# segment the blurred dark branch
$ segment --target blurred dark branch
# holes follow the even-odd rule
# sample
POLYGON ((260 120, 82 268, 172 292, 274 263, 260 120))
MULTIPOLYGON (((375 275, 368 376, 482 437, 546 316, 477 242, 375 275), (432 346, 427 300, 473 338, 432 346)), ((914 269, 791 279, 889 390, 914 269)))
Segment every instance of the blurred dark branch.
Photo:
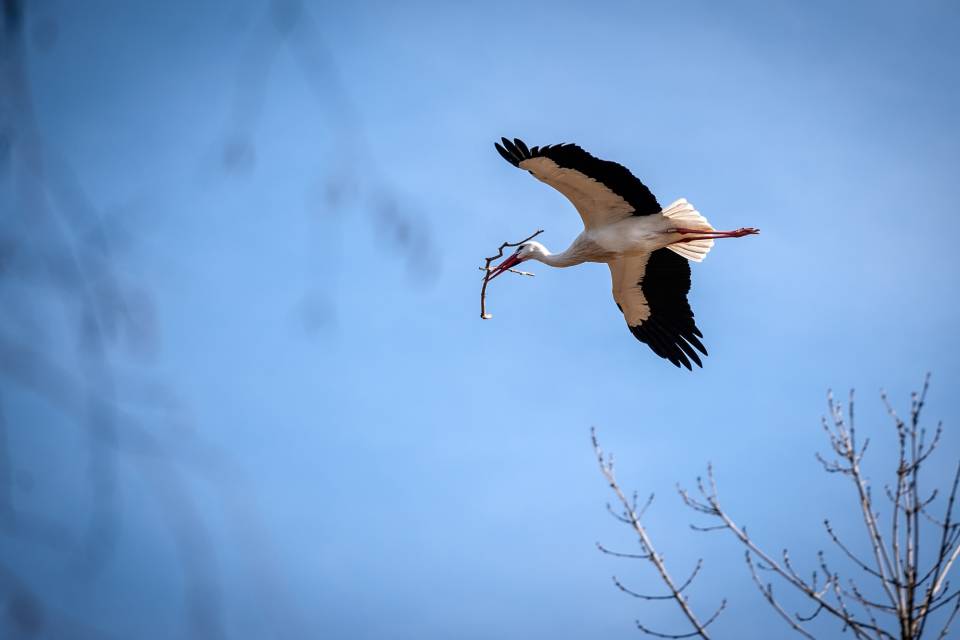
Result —
POLYGON ((13 488, 13 471, 9 451, 9 444, 5 414, 3 393, 0 393, 0 528, 6 529, 12 526, 14 522, 13 488))
POLYGON ((73 640, 111 640, 119 637, 103 630, 94 625, 86 618, 68 610, 62 610, 45 601, 44 597, 35 591, 9 567, 0 563, 0 608, 5 614, 5 620, 0 619, 0 635, 19 640, 25 640, 31 638, 69 638, 73 640))
POLYGON ((23 10, 21 0, 3 0, 4 29, 6 37, 11 38, 18 37, 21 31, 23 19, 23 10))
POLYGON ((168 517, 166 523, 175 540, 184 579, 185 599, 189 626, 193 637, 214 640, 225 637, 216 550, 207 532, 202 513, 198 510, 185 487, 176 468, 163 458, 156 458, 150 463, 138 465, 137 469, 153 488, 153 494, 168 517))
MULTIPOLYGON (((229 515, 256 577, 264 617, 280 628, 297 629, 268 552, 268 539, 248 495, 235 496, 242 478, 230 461, 196 435, 175 403, 176 393, 149 370, 134 367, 132 360, 156 352, 158 339, 150 290, 128 274, 120 260, 121 240, 128 243, 136 236, 128 215, 106 215, 55 140, 48 139, 34 110, 28 33, 36 33, 38 4, 4 0, 0 39, 0 202, 14 204, 0 208, 0 385, 7 392, 0 407, 0 534, 54 565, 64 559, 70 588, 87 588, 124 539, 121 490, 127 472, 141 474, 157 504, 178 556, 188 617, 185 633, 205 638, 225 635, 217 542, 210 528, 210 514, 194 499, 192 481, 207 480, 229 515), (16 479, 27 476, 38 463, 10 433, 63 455, 63 446, 77 447, 67 453, 79 469, 62 470, 56 479, 85 500, 69 515, 41 506, 16 479), (52 410, 53 417, 28 430, 21 407, 24 399, 52 410), (151 407, 128 391, 137 384, 151 395, 151 407), (71 428, 70 438, 61 438, 57 430, 62 424, 71 428)), ((217 149, 217 171, 241 176, 257 169, 256 131, 270 100, 269 84, 280 52, 288 50, 334 132, 325 154, 334 170, 319 170, 307 192, 326 184, 326 212, 336 213, 353 205, 366 210, 380 240, 399 250, 417 278, 437 271, 429 227, 386 178, 364 128, 362 115, 325 44, 316 6, 294 0, 266 0, 238 65, 233 105, 217 149)), ((342 230, 333 214, 321 230, 332 257, 327 274, 334 276, 342 230)), ((49 612, 57 608, 50 595, 27 587, 39 609, 49 612)), ((322 301, 318 313, 329 316, 333 306, 322 301)), ((177 191, 160 184, 156 192, 177 191)))
MULTIPOLYGON (((0 417, 0 503, 1 533, 31 546, 34 554, 68 550, 70 579, 86 582, 106 564, 121 534, 117 488, 120 447, 130 445, 164 463, 163 483, 174 483, 181 473, 169 456, 175 449, 119 411, 114 360, 119 335, 135 336, 142 328, 118 329, 144 318, 127 303, 127 290, 120 283, 100 214, 84 193, 68 164, 57 156, 38 128, 27 78, 26 47, 20 36, 24 13, 21 3, 7 0, 4 5, 4 35, 0 43, 0 134, 4 134, 5 152, 14 205, 0 236, 0 295, 20 322, 0 321, 0 382, 27 391, 60 410, 67 421, 80 427, 85 445, 86 471, 78 480, 87 487, 90 497, 78 536, 75 521, 61 524, 18 507, 12 481, 14 468, 34 463, 29 459, 18 460, 7 436, 11 428, 5 410, 0 417), (77 353, 65 352, 58 344, 30 338, 60 334, 65 330, 73 333, 77 353), (62 314, 50 314, 48 302, 60 306, 62 314)), ((162 506, 182 555, 194 636, 221 637, 220 611, 210 543, 202 543, 202 520, 190 509, 186 492, 167 493, 162 506)), ((5 583, 22 585, 12 591, 13 602, 30 603, 7 606, 6 615, 19 637, 39 633, 54 606, 43 593, 33 592, 8 569, 5 583)), ((58 441, 36 429, 33 437, 54 447, 58 441)), ((70 634, 76 638, 83 625, 75 624, 70 634)), ((189 449, 189 442, 177 446, 177 452, 189 449)))
MULTIPOLYGON (((322 184, 326 201, 317 219, 324 246, 324 268, 326 289, 336 288, 341 260, 338 256, 343 238, 338 216, 353 205, 369 217, 377 239, 398 251, 405 259, 408 272, 420 281, 435 277, 439 266, 430 228, 423 216, 410 214, 411 207, 385 175, 376 149, 372 148, 361 108, 353 99, 335 58, 327 46, 323 25, 317 16, 321 8, 295 0, 268 0, 252 30, 238 71, 233 103, 220 154, 223 170, 239 174, 252 172, 257 158, 255 138, 261 115, 269 103, 268 84, 280 51, 286 50, 291 54, 301 77, 315 97, 318 109, 328 122, 331 140, 315 140, 315 147, 324 152, 318 159, 329 159, 328 166, 317 177, 316 184, 322 184)), ((334 308, 326 299, 312 304, 330 314, 334 308)), ((332 298, 335 293, 326 293, 323 298, 332 298)))

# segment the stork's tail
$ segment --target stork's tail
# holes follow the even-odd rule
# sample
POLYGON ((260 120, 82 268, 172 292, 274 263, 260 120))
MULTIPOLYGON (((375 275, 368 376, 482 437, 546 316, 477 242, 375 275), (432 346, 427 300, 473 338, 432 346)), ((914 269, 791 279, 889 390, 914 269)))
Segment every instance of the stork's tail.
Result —
MULTIPOLYGON (((700 214, 687 200, 681 198, 671 204, 662 211, 662 215, 681 227, 708 231, 713 231, 714 229, 705 217, 700 214)), ((711 239, 696 239, 667 245, 667 248, 692 261, 701 262, 713 246, 715 242, 711 239)))

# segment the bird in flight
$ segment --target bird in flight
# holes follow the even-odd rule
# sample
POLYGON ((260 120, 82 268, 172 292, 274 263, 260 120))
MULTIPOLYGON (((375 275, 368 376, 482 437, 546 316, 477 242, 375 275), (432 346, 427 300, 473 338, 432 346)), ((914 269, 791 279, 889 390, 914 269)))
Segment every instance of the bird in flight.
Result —
POLYGON ((688 261, 701 262, 712 247, 714 239, 738 237, 759 233, 756 228, 742 228, 732 231, 717 231, 686 199, 680 199, 663 208, 648 188, 620 164, 596 158, 573 143, 529 148, 521 139, 503 139, 494 146, 504 159, 559 191, 571 201, 583 220, 585 229, 564 252, 554 254, 537 241, 525 242, 486 275, 489 281, 526 260, 535 260, 554 267, 567 267, 586 262, 605 262, 611 270, 613 297, 633 335, 656 354, 677 366, 692 369, 691 362, 702 367, 701 354, 708 355, 687 298, 691 282, 691 272, 688 261))

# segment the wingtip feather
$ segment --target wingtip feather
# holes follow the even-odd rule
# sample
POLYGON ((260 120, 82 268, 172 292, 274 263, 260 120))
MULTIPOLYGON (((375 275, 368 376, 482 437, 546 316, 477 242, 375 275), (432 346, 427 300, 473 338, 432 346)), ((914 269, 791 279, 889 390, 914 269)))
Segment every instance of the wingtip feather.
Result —
POLYGON ((499 154, 507 161, 514 166, 517 167, 519 166, 519 162, 502 146, 498 143, 495 142, 495 147, 499 154))

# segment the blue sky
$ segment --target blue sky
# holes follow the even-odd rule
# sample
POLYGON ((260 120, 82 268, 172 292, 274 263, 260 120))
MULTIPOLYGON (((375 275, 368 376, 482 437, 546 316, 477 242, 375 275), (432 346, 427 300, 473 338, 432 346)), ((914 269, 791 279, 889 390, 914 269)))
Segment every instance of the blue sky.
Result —
MULTIPOLYGON (((761 603, 733 540, 687 530, 694 517, 673 494, 714 463, 727 507, 771 550, 787 547, 808 569, 827 540, 819 521, 831 516, 852 539, 861 539, 849 487, 820 472, 812 454, 826 445, 818 424, 827 388, 857 388, 862 428, 875 434, 869 470, 880 484, 890 468, 892 435, 876 393, 883 386, 902 407, 927 370, 934 372, 928 417, 946 421, 945 440, 928 477, 943 477, 958 458, 956 245, 960 158, 959 10, 948 2, 414 3, 307 3, 296 20, 292 2, 75 3, 47 0, 27 12, 26 64, 37 127, 50 160, 45 179, 89 204, 112 248, 111 272, 152 309, 149 347, 133 354, 111 345, 107 359, 115 401, 163 446, 147 455, 124 443, 115 461, 115 536, 95 573, 74 572, 71 551, 41 546, 32 536, 7 538, 0 557, 49 606, 45 634, 82 619, 92 637, 174 637, 220 632, 227 637, 449 638, 636 637, 635 618, 656 629, 679 629, 679 615, 668 604, 637 602, 614 590, 612 573, 640 591, 660 590, 651 568, 601 556, 595 541, 629 551, 633 538, 603 510, 610 497, 589 448, 590 426, 616 455, 623 485, 659 495, 647 518, 652 536, 678 576, 705 558, 692 602, 704 614, 724 595, 730 610, 716 623, 717 637, 764 638, 786 635, 783 623, 761 603), (503 134, 535 144, 571 142, 630 167, 664 203, 686 196, 718 227, 757 226, 763 235, 719 244, 694 271, 691 301, 710 352, 702 371, 677 371, 632 339, 610 297, 609 271, 602 264, 555 271, 536 264, 536 279, 501 277, 489 290, 490 322, 478 319, 478 265, 499 243, 544 228, 543 243, 559 251, 579 232, 580 220, 564 198, 501 160, 491 144, 503 134), (217 595, 212 628, 183 612, 196 592, 217 595)), ((96 504, 80 420, 9 376, 1 379, 16 506, 56 517, 68 539, 81 538, 96 504)), ((80 378, 88 376, 69 306, 33 281, 0 282, 3 305, 23 305, 43 328, 38 345, 80 378)), ((16 201, 14 171, 0 176, 5 208, 16 201)), ((3 336, 26 340, 30 332, 10 320, 3 336)), ((23 222, 12 237, 45 239, 23 222)))

